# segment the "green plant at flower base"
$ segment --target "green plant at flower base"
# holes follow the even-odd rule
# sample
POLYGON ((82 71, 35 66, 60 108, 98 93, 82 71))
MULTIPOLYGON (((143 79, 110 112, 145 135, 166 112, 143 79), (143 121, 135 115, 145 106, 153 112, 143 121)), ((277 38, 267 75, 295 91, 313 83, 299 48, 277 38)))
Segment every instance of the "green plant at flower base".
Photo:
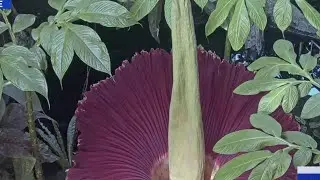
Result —
POLYGON ((250 122, 255 129, 250 129, 242 130, 228 134, 218 141, 214 146, 213 151, 218 153, 227 155, 246 152, 247 153, 242 154, 228 162, 222 167, 218 171, 215 175, 215 179, 235 179, 248 170, 252 170, 249 176, 249 180, 262 179, 276 179, 284 175, 288 169, 292 160, 295 167, 300 166, 306 166, 312 159, 312 155, 314 154, 313 159, 313 163, 320 163, 320 151, 316 149, 317 147, 317 142, 310 136, 298 131, 290 131, 282 132, 282 127, 277 121, 267 114, 261 113, 251 115, 250 122), (286 147, 275 152, 263 149, 269 146, 273 146, 276 145, 284 145, 286 147), (295 150, 293 159, 289 153, 295 150))

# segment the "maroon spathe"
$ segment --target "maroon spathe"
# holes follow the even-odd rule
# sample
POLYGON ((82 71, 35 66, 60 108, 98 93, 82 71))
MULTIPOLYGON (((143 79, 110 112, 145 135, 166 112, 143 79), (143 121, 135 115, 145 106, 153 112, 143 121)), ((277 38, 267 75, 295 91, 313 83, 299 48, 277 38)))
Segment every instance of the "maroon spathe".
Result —
MULTIPOLYGON (((80 102, 76 112, 77 120, 77 127, 81 133, 79 137, 78 145, 79 149, 75 157, 75 164, 68 172, 67 180, 168 180, 168 174, 167 160, 169 107, 172 84, 172 56, 160 48, 149 52, 144 51, 134 56, 131 63, 124 61, 121 67, 116 70, 115 76, 102 81, 92 87, 90 91, 85 94, 85 98, 80 102)), ((204 131, 206 155, 206 180, 210 177, 212 168, 217 169, 227 161, 231 156, 221 156, 212 152, 213 145, 225 135, 236 130, 251 128, 249 121, 250 115, 256 112, 261 95, 243 96, 233 94, 233 90, 243 82, 253 78, 253 73, 246 71, 243 65, 232 65, 219 59, 215 54, 201 49, 198 53, 202 115, 204 124, 204 131)), ((298 130, 299 126, 291 117, 278 110, 274 116, 282 126, 284 130, 298 130)), ((295 179, 295 171, 292 167, 281 179, 295 179)), ((247 179, 248 172, 242 178, 247 179)))

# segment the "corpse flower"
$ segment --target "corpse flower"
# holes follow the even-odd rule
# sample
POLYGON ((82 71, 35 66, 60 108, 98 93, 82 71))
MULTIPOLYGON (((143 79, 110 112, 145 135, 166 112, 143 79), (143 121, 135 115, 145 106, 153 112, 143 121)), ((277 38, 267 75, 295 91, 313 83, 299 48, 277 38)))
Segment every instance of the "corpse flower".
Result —
MULTIPOLYGON (((133 57, 131 63, 127 60, 116 70, 115 75, 92 86, 90 91, 85 93, 85 98, 80 102, 76 111, 77 121, 77 127, 81 133, 78 140, 78 151, 75 157, 74 166, 68 171, 67 180, 169 180, 168 151, 168 132, 169 108, 172 86, 172 56, 163 50, 157 49, 149 52, 143 51, 133 57)), ((198 60, 200 95, 206 157, 205 162, 205 180, 209 180, 214 172, 231 158, 229 156, 216 154, 212 150, 215 143, 225 135, 238 130, 251 128, 249 120, 250 115, 256 112, 259 101, 262 95, 242 96, 234 94, 233 90, 243 82, 253 78, 254 74, 245 70, 244 65, 234 65, 222 60, 213 53, 198 48, 198 60)), ((299 129, 298 124, 289 116, 279 110, 272 115, 282 126, 284 131, 299 129)), ((295 179, 295 171, 292 166, 281 179, 295 179)), ((238 179, 248 179, 247 172, 238 179)))

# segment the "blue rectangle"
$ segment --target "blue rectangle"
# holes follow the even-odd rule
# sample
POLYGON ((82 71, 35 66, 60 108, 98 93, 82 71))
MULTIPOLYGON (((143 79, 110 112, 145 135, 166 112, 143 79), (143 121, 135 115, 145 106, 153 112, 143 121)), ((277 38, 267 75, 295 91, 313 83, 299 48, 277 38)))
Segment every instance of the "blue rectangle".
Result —
POLYGON ((7 9, 11 9, 12 5, 12 4, 11 0, 0 0, 0 9, 5 9, 3 10, 7 9))
POLYGON ((296 179, 301 180, 320 180, 320 174, 298 174, 297 176, 299 177, 296 179))

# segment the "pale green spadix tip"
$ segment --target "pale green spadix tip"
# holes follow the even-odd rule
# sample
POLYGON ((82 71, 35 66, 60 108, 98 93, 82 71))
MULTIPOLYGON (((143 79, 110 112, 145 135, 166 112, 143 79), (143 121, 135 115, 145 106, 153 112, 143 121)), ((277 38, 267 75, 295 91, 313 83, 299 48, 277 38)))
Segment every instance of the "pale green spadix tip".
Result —
POLYGON ((190 0, 172 0, 171 18, 172 40, 173 66, 173 84, 169 116, 169 148, 168 152, 169 158, 169 168, 170 180, 203 180, 204 166, 204 160, 205 156, 204 151, 204 143, 199 91, 198 68, 197 54, 195 34, 192 13, 190 0))

